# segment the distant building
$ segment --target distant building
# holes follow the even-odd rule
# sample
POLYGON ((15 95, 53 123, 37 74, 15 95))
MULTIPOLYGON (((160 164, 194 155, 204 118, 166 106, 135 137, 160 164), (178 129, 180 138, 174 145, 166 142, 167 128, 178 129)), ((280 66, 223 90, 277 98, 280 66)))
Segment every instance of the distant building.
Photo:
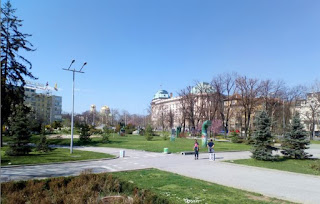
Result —
POLYGON ((61 116, 62 108, 62 98, 61 96, 57 96, 46 93, 41 93, 37 92, 37 88, 28 86, 26 87, 25 88, 25 98, 24 103, 31 108, 34 112, 37 118, 42 120, 47 124, 51 123, 55 121, 61 121, 62 119, 62 114, 61 116))
MULTIPOLYGON (((152 109, 151 117, 152 125, 158 129, 163 129, 165 126, 168 130, 170 127, 170 120, 174 120, 172 122, 173 129, 184 124, 187 130, 195 127, 190 127, 190 122, 187 117, 183 117, 182 104, 182 97, 178 96, 174 98, 171 92, 170 94, 165 90, 158 90, 154 96, 151 103, 151 111, 152 109)), ((203 94, 213 93, 213 88, 209 83, 205 82, 201 82, 191 88, 190 93, 197 96, 196 99, 195 106, 198 107, 202 105, 206 106, 208 105, 207 101, 204 101, 202 95, 203 94)), ((201 117, 198 122, 203 122, 206 118, 201 117)), ((193 109, 196 113, 197 108, 193 109)))
POLYGON ((103 105, 105 106, 102 106, 100 110, 100 114, 102 119, 102 124, 108 124, 109 120, 110 113, 110 109, 107 105, 103 105))
POLYGON ((151 116, 152 125, 158 128, 161 128, 162 124, 160 123, 167 123, 167 118, 170 110, 172 114, 174 119, 173 120, 173 126, 176 127, 181 125, 181 110, 180 97, 174 97, 165 90, 159 90, 154 96, 151 103, 151 111, 152 109, 151 116))
POLYGON ((314 132, 315 136, 320 136, 320 92, 315 92, 317 93, 308 93, 306 98, 304 99, 298 100, 296 101, 294 110, 299 112, 301 120, 305 128, 305 130, 310 131, 314 131, 314 132), (314 130, 313 129, 313 123, 314 125, 314 130))

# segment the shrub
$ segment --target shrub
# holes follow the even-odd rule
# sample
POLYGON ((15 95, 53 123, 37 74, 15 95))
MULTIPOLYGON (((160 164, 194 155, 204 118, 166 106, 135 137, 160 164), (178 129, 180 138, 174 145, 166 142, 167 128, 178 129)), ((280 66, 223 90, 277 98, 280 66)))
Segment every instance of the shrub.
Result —
POLYGON ((145 134, 145 130, 144 129, 140 129, 139 134, 140 136, 144 136, 145 134))
POLYGON ((135 126, 132 124, 131 123, 127 124, 124 128, 125 132, 125 134, 132 134, 135 129, 135 126))
POLYGON ((230 136, 232 144, 233 143, 242 143, 243 141, 242 137, 241 139, 238 132, 236 131, 232 131, 230 136))
POLYGON ((118 178, 110 174, 93 174, 90 170, 82 173, 76 177, 64 177, 52 178, 44 180, 35 180, 1 183, 1 202, 10 204, 23 203, 40 203, 39 200, 41 197, 41 203, 101 203, 101 201, 105 195, 119 194, 126 198, 128 197, 123 194, 131 194, 135 203, 164 203, 162 204, 170 203, 166 199, 147 190, 140 189, 133 184, 118 178))
POLYGON ((179 132, 179 137, 182 138, 186 138, 187 134, 188 133, 182 132, 180 134, 179 132))
POLYGON ((90 135, 98 135, 103 133, 103 131, 99 129, 95 129, 94 127, 91 127, 89 131, 90 135))
POLYGON ((62 125, 61 121, 54 121, 51 125, 52 128, 55 129, 63 127, 62 126, 62 125))
POLYGON ((163 140, 168 140, 170 135, 171 134, 167 131, 162 131, 161 135, 163 138, 163 140))
POLYGON ((317 164, 313 164, 312 163, 311 168, 316 170, 319 171, 320 171, 320 163, 315 163, 317 164))

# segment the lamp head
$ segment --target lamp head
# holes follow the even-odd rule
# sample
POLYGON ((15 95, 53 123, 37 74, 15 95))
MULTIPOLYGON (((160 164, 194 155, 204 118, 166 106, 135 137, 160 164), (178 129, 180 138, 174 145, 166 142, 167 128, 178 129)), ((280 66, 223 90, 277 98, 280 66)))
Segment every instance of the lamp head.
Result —
POLYGON ((71 65, 76 61, 73 59, 68 69, 68 71, 71 67, 71 65))
POLYGON ((86 61, 81 68, 80 70, 80 72, 83 68, 87 63, 86 61))

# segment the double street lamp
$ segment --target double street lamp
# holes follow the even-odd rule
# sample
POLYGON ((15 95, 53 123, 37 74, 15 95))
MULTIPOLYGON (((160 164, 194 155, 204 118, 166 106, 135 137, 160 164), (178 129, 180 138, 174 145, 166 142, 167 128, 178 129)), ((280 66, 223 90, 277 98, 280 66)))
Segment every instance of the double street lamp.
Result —
POLYGON ((75 79, 75 74, 76 72, 79 73, 85 73, 83 72, 82 71, 83 67, 88 63, 85 62, 79 71, 76 71, 75 68, 73 69, 74 70, 70 69, 72 65, 75 61, 76 60, 72 60, 72 61, 68 69, 64 69, 63 67, 63 70, 68 71, 72 71, 73 73, 73 80, 72 97, 72 109, 71 126, 71 135, 70 150, 70 154, 74 153, 73 152, 73 134, 74 126, 73 128, 74 124, 74 95, 75 79))

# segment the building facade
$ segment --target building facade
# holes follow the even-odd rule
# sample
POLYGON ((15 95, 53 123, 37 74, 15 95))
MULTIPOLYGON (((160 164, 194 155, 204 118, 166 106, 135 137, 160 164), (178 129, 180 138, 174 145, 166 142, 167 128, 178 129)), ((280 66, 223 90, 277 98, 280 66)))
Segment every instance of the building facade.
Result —
POLYGON ((151 103, 151 120, 154 127, 161 130, 175 128, 179 126, 183 127, 187 130, 194 128, 200 123, 207 119, 205 115, 198 112, 203 112, 204 108, 203 107, 207 107, 208 103, 202 95, 210 93, 213 93, 213 89, 209 83, 201 82, 196 85, 188 90, 186 96, 190 94, 193 97, 189 103, 187 102, 188 98, 181 96, 173 97, 172 93, 169 94, 167 90, 159 90, 154 96, 151 103), (190 115, 194 115, 193 121, 190 116, 190 115), (194 123, 196 117, 197 124, 194 123), (195 107, 190 109, 190 106, 195 107), (198 109, 202 106, 201 110, 198 109))
POLYGON ((181 108, 180 97, 172 97, 172 94, 168 95, 170 94, 165 90, 159 90, 154 96, 154 97, 151 103, 151 119, 153 126, 157 128, 158 129, 164 129, 164 127, 170 126, 172 125, 172 128, 177 127, 181 125, 181 117, 182 113, 181 108), (172 119, 172 124, 168 124, 172 119))
POLYGON ((270 98, 258 97, 253 100, 250 110, 250 120, 248 116, 248 109, 244 109, 244 100, 241 95, 237 94, 228 97, 223 95, 219 98, 208 83, 202 82, 191 88, 187 91, 186 96, 182 96, 174 97, 165 90, 159 90, 154 96, 151 103, 151 120, 154 127, 159 130, 166 129, 175 128, 179 126, 191 131, 194 127, 198 131, 203 121, 208 120, 215 122, 221 121, 221 131, 225 131, 224 126, 227 126, 228 131, 235 131, 244 134, 246 129, 248 134, 253 135, 255 118, 262 110, 266 110, 272 119, 271 130, 274 134, 281 135, 285 133, 294 112, 299 112, 301 120, 306 130, 310 132, 313 136, 320 136, 320 92, 316 93, 308 93, 305 99, 297 100, 293 103, 284 101, 282 99, 269 97, 270 98))
POLYGON ((37 93, 37 89, 28 87, 29 88, 25 87, 25 99, 24 101, 26 105, 30 107, 32 111, 34 111, 35 114, 37 119, 43 120, 45 123, 49 124, 55 121, 61 121, 62 119, 62 97, 44 93, 37 93))
POLYGON ((298 112, 300 116, 302 122, 305 128, 305 130, 309 131, 315 136, 320 136, 320 92, 315 92, 317 93, 308 93, 305 99, 299 100, 296 101, 295 105, 294 110, 298 112))

